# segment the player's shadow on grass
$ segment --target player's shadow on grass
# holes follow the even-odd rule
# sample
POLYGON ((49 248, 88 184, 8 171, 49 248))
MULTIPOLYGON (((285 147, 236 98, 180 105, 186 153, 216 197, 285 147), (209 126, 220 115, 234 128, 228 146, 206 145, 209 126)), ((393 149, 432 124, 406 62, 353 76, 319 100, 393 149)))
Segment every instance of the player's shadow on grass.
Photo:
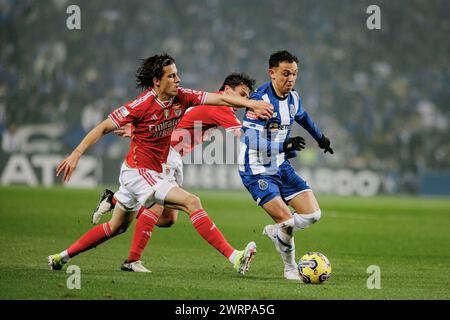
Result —
MULTIPOLYGON (((264 281, 270 280, 271 281, 283 281, 295 283, 297 281, 289 280, 286 279, 282 276, 269 276, 251 275, 245 275, 245 277, 237 276, 237 277, 245 280, 249 280, 253 281, 257 280, 264 281)), ((299 280, 298 282, 300 282, 299 280)))

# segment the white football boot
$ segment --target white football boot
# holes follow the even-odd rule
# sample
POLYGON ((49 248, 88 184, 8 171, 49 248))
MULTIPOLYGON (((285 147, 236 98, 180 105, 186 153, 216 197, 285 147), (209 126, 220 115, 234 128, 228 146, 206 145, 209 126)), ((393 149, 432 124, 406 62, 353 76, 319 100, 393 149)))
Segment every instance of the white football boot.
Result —
POLYGON ((100 220, 103 215, 106 214, 112 210, 114 206, 112 204, 112 198, 114 194, 111 190, 107 189, 105 189, 102 193, 99 201, 96 208, 93 213, 91 221, 94 225, 99 223, 100 220))
POLYGON ((136 260, 138 261, 129 262, 125 261, 122 263, 121 270, 124 271, 139 272, 146 273, 150 273, 151 271, 144 266, 142 261, 140 260, 136 260))
POLYGON ((298 268, 297 266, 291 267, 293 266, 289 266, 289 267, 285 265, 284 272, 284 277, 288 280, 294 280, 301 281, 301 277, 299 273, 298 268))
POLYGON ((286 246, 281 243, 279 237, 277 240, 277 236, 279 225, 275 224, 273 225, 266 225, 263 230, 263 235, 269 236, 269 238, 274 244, 277 251, 280 255, 282 259, 284 266, 284 277, 289 280, 300 280, 301 278, 299 273, 298 268, 295 262, 295 247, 294 238, 292 237, 288 245, 289 247, 286 246), (291 248, 289 251, 285 251, 290 247, 291 248))

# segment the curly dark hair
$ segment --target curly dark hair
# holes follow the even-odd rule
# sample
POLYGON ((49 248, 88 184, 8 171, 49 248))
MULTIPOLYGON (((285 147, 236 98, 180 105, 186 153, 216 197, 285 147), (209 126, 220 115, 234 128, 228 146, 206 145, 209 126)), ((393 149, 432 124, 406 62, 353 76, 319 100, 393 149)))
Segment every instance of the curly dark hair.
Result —
POLYGON ((270 58, 269 59, 269 68, 271 68, 278 67, 280 63, 285 62, 293 63, 294 62, 298 63, 299 61, 297 57, 289 52, 285 50, 280 50, 282 51, 277 51, 271 54, 270 58))
POLYGON ((236 73, 236 72, 228 75, 225 79, 220 89, 218 90, 222 91, 224 90, 226 85, 230 86, 233 90, 237 85, 243 84, 247 86, 250 90, 251 93, 254 89, 254 85, 257 82, 248 75, 244 73, 236 73))
POLYGON ((141 64, 137 70, 136 75, 136 79, 137 87, 146 90, 154 85, 153 80, 154 78, 161 79, 163 75, 163 69, 164 67, 175 63, 175 59, 165 53, 158 55, 158 54, 142 60, 141 64))

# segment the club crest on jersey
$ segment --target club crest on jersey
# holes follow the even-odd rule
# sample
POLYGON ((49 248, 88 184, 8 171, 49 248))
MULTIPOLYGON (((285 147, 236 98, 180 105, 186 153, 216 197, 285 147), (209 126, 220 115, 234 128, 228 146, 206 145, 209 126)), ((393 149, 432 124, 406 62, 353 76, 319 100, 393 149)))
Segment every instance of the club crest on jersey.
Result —
POLYGON ((294 104, 290 104, 290 116, 293 117, 294 117, 296 113, 295 106, 294 104))
POLYGON ((164 109, 164 116, 166 119, 170 117, 170 110, 168 109, 164 109))
POLYGON ((268 184, 265 180, 261 179, 258 180, 258 185, 260 190, 266 190, 268 188, 268 184))
POLYGON ((180 117, 182 113, 182 110, 181 109, 178 109, 174 110, 174 113, 176 117, 180 117))
POLYGON ((172 107, 172 108, 174 111, 174 113, 176 117, 180 117, 182 113, 181 106, 181 104, 174 104, 172 107))

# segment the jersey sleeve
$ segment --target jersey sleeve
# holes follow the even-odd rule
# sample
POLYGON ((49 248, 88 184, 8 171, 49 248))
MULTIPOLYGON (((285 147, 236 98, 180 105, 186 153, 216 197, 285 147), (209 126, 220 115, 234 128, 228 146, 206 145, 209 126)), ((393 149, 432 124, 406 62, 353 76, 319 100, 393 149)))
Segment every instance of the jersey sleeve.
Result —
POLYGON ((119 128, 129 123, 133 123, 133 122, 141 117, 143 108, 148 105, 148 101, 141 97, 137 99, 130 102, 125 105, 118 108, 111 112, 108 116, 112 121, 117 128, 119 128))
POLYGON ((319 128, 317 127, 312 119, 308 114, 304 109, 303 111, 301 98, 300 98, 297 93, 296 96, 298 100, 298 109, 294 119, 301 126, 317 141, 321 139, 323 135, 319 128))
POLYGON ((224 128, 227 132, 239 129, 243 126, 236 116, 234 110, 230 107, 222 106, 224 107, 210 107, 210 115, 213 121, 216 125, 224 128))
POLYGON ((255 129, 247 129, 241 137, 241 141, 247 145, 249 149, 253 150, 257 150, 258 152, 262 152, 269 155, 272 154, 272 155, 284 152, 283 142, 272 141, 267 139, 266 132, 255 129))
MULTIPOLYGON (((266 127, 267 123, 267 121, 259 118, 256 113, 249 109, 246 109, 246 111, 243 120, 243 127, 254 129, 261 131, 266 127)), ((261 95, 257 92, 253 92, 250 97, 251 100, 264 100, 261 95)))
POLYGON ((178 90, 178 95, 180 100, 186 109, 192 106, 203 105, 205 101, 206 97, 206 92, 182 88, 180 87, 178 90))

